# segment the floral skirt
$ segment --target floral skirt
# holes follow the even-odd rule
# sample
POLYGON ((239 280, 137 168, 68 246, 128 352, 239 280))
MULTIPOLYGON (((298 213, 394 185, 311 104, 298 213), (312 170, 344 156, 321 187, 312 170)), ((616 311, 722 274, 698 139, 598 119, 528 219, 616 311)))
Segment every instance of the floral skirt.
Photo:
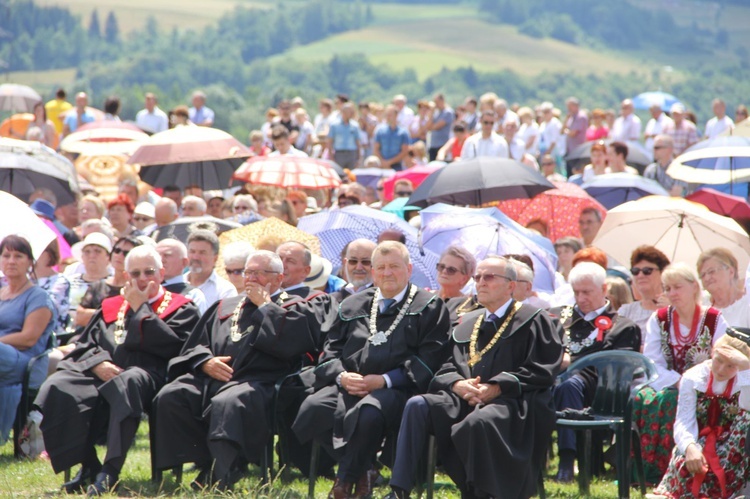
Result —
POLYGON ((671 451, 674 446, 673 435, 673 429, 677 407, 678 390, 673 388, 666 388, 658 392, 647 386, 642 389, 635 397, 633 418, 640 432, 641 450, 644 466, 645 475, 647 483, 654 484, 659 483, 666 470, 670 460, 671 451))
MULTIPOLYGON (((729 431, 722 434, 716 444, 716 452, 725 474, 726 482, 726 495, 722 496, 717 476, 710 469, 701 485, 699 497, 715 499, 720 498, 728 498, 739 492, 750 478, 750 459, 745 454, 745 444, 747 432, 750 427, 750 412, 742 411, 733 421, 729 431)), ((688 471, 684 464, 686 457, 675 448, 667 472, 654 493, 666 496, 673 499, 693 499, 692 489, 693 477, 688 471)), ((706 437, 701 437, 697 440, 699 445, 704 446, 706 437)))

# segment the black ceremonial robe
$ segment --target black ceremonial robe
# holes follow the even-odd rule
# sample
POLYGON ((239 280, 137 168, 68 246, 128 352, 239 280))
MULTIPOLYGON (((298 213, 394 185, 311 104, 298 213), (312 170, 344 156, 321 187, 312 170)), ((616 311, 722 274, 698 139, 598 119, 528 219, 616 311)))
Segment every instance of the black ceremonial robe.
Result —
POLYGON ((481 309, 485 308, 477 302, 476 295, 470 296, 462 296, 451 298, 446 301, 446 305, 450 313, 450 318, 452 326, 456 326, 464 315, 475 310, 481 309))
POLYGON ((322 325, 310 320, 311 314, 306 304, 298 298, 282 294, 274 296, 276 301, 259 308, 246 299, 239 320, 240 340, 235 342, 231 337, 232 316, 237 304, 245 297, 235 297, 219 301, 206 312, 190 337, 181 354, 170 363, 169 374, 171 381, 160 391, 155 400, 157 423, 156 433, 157 467, 162 469, 193 461, 205 467, 215 458, 215 475, 221 479, 228 473, 237 456, 256 463, 270 434, 269 408, 276 380, 299 369, 301 356, 316 348, 322 325), (227 383, 210 378, 201 369, 201 364, 216 356, 231 356, 229 364, 234 370, 232 379, 227 383))
MULTIPOLYGON (((157 316, 153 309, 158 309, 161 299, 151 306, 144 304, 135 311, 128 309, 125 315, 125 341, 119 345, 114 342, 115 323, 123 298, 119 296, 106 299, 86 327, 74 350, 61 361, 56 372, 45 381, 35 401, 44 417, 41 426, 46 448, 54 470, 58 473, 84 461, 91 444, 101 437, 90 433, 106 431, 109 413, 116 423, 130 417, 139 417, 150 410, 153 397, 165 382, 168 362, 179 353, 190 332, 200 319, 197 307, 182 295, 172 294, 171 302, 161 315, 157 316), (105 383, 92 373, 92 368, 104 361, 112 362, 125 371, 105 383)), ((110 431, 108 437, 108 457, 115 457, 127 451, 128 442, 121 442, 116 432, 110 431)))
MULTIPOLYGON (((387 431, 394 431, 398 428, 404 405, 410 396, 425 392, 434 374, 449 355, 449 318, 444 303, 432 293, 421 289, 417 291, 404 318, 385 343, 377 346, 370 342, 369 320, 376 289, 372 288, 353 295, 343 301, 339 308, 339 320, 337 326, 331 329, 322 356, 316 369, 315 393, 309 396, 302 405, 292 428, 303 443, 334 430, 333 448, 342 448, 356 427, 360 408, 367 404, 374 406, 384 415, 387 431), (404 386, 389 389, 385 388, 374 391, 363 398, 350 395, 336 384, 336 377, 343 371, 355 372, 362 375, 375 374, 381 375, 398 368, 406 381, 404 386)), ((394 321, 401 307, 408 298, 408 291, 402 300, 377 316, 377 331, 386 331, 394 321)))
POLYGON ((428 403, 431 421, 438 444, 439 457, 447 472, 462 490, 470 488, 479 495, 500 498, 524 498, 535 494, 538 474, 546 462, 546 453, 555 424, 555 409, 550 389, 559 371, 563 352, 557 328, 546 312, 523 304, 494 346, 472 368, 468 365, 471 335, 477 320, 481 320, 477 343, 477 353, 486 347, 508 315, 493 323, 484 320, 484 310, 467 313, 453 332, 453 355, 431 382, 430 393, 424 396, 428 403), (455 381, 478 377, 484 382, 498 384, 502 394, 486 404, 473 407, 450 390, 455 381))

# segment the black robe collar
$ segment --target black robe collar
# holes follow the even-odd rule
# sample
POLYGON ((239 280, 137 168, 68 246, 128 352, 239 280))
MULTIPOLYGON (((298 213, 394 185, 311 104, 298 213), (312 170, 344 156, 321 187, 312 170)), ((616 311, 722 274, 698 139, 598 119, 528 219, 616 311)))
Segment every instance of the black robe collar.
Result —
MULTIPOLYGON (((470 341, 473 328, 478 318, 485 315, 485 309, 480 309, 465 314, 462 318, 461 324, 455 327, 452 334, 453 341, 456 343, 466 343, 470 341)), ((510 337, 532 320, 540 311, 538 308, 523 304, 512 319, 511 323, 502 336, 504 338, 510 337)), ((504 322, 508 314, 517 302, 513 299, 505 315, 495 323, 499 325, 504 322)))
MULTIPOLYGON (((373 300, 378 288, 371 287, 367 289, 350 296, 343 300, 339 307, 339 316, 342 321, 350 321, 362 318, 369 318, 373 300)), ((419 315, 431 303, 437 298, 434 294, 419 288, 414 297, 405 315, 419 315)), ((397 315, 400 308, 406 301, 409 295, 408 289, 402 300, 385 311, 378 314, 384 316, 397 315)))

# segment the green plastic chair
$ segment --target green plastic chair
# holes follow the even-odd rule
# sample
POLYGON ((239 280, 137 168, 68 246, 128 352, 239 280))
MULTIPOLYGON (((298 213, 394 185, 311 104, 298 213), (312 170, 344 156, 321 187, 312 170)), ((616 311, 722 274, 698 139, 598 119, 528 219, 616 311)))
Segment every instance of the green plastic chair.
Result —
POLYGON ((576 361, 557 378, 562 382, 585 368, 592 367, 597 370, 598 378, 596 390, 589 414, 593 418, 589 420, 557 419, 557 426, 584 432, 584 443, 578 447, 584 451, 579 456, 579 488, 582 495, 589 495, 589 465, 591 458, 591 430, 611 429, 616 435, 616 466, 618 485, 618 497, 629 498, 630 491, 631 441, 633 446, 638 476, 642 495, 646 494, 646 487, 640 443, 640 434, 632 419, 634 397, 638 391, 656 379, 656 368, 652 360, 637 352, 617 350, 593 353, 576 361))

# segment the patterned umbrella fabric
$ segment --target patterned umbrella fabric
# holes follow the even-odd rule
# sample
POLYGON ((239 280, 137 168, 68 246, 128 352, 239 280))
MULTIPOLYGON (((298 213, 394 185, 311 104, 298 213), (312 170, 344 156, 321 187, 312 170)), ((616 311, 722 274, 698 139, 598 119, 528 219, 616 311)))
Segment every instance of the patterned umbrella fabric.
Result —
POLYGON ((386 200, 393 200, 395 183, 399 180, 405 179, 410 181, 415 189, 431 174, 440 169, 443 166, 435 165, 418 165, 396 173, 385 181, 383 185, 384 189, 384 195, 386 200))
POLYGON ((585 191, 600 203, 608 210, 626 202, 636 200, 651 195, 668 196, 669 194, 660 184, 653 180, 629 173, 613 173, 595 176, 592 180, 581 186, 585 191))
POLYGON ((555 189, 546 191, 530 199, 516 199, 501 201, 496 204, 498 209, 520 224, 526 226, 530 221, 541 220, 548 228, 547 237, 553 241, 566 236, 581 237, 578 222, 581 212, 588 208, 594 208, 599 211, 603 219, 606 215, 606 209, 579 186, 566 182, 551 182, 555 185, 555 189))
POLYGON ((32 112, 34 105, 42 100, 41 96, 33 89, 25 85, 6 83, 0 85, 0 110, 9 111, 32 112))
POLYGON ((138 175, 135 166, 126 164, 127 158, 123 155, 81 155, 76 159, 75 164, 77 171, 93 186, 103 199, 110 200, 117 196, 119 188, 118 179, 124 176, 129 176, 138 175))
POLYGON ((265 238, 272 238, 283 242, 296 241, 305 244, 314 254, 321 255, 321 244, 318 237, 295 227, 281 220, 272 217, 224 232, 219 237, 223 246, 232 242, 243 241, 251 243, 254 247, 258 247, 258 242, 265 238))
POLYGON ((236 180, 250 183, 254 185, 265 185, 291 189, 328 189, 335 188, 341 185, 340 177, 330 165, 320 160, 312 158, 298 157, 286 155, 270 156, 252 158, 240 166, 232 177, 236 180))
POLYGON ((421 253, 418 241, 418 234, 416 229, 394 214, 387 213, 364 206, 358 205, 336 210, 326 211, 300 218, 298 224, 299 229, 317 236, 321 244, 322 256, 330 261, 335 268, 341 265, 340 253, 345 246, 354 239, 364 238, 376 241, 380 233, 387 229, 397 229, 405 235, 413 266, 412 281, 418 286, 433 289, 438 287, 435 268, 439 260, 439 256, 430 250, 421 253))
POLYGON ((378 182, 381 177, 391 178, 396 172, 391 169, 385 169, 370 167, 372 168, 358 168, 351 171, 356 176, 357 182, 366 187, 376 188, 378 182))

